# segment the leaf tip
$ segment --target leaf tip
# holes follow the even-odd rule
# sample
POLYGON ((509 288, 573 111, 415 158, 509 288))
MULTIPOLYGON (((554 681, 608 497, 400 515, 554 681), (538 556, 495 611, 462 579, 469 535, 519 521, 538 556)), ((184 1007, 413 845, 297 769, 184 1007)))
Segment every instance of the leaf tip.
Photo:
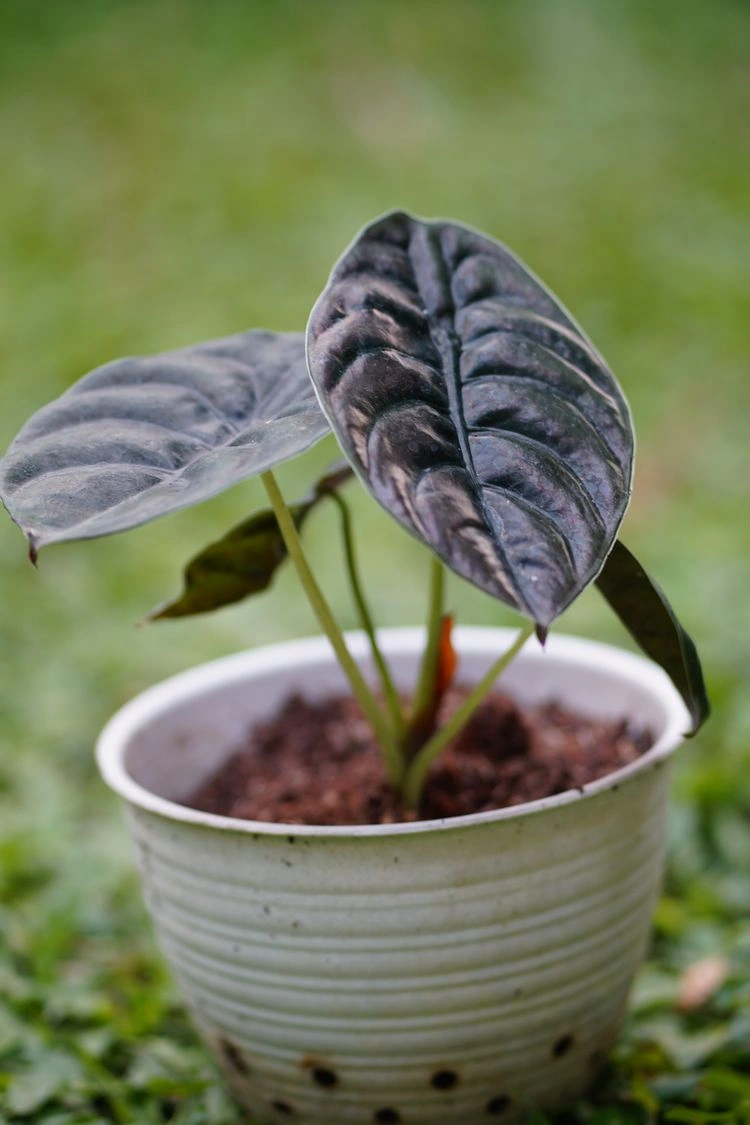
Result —
POLYGON ((32 534, 27 534, 28 544, 28 556, 29 560, 34 567, 38 569, 38 547, 36 539, 32 534))
POLYGON ((169 610, 170 606, 169 603, 156 606, 151 610, 140 620, 136 623, 138 628, 142 628, 160 620, 164 620, 170 616, 169 610))
POLYGON ((691 711, 691 716, 692 724, 683 737, 686 739, 692 739, 699 733, 711 714, 711 706, 705 691, 697 707, 691 711))
POLYGON ((545 648, 549 632, 549 627, 537 623, 535 627, 535 633, 541 647, 545 648))

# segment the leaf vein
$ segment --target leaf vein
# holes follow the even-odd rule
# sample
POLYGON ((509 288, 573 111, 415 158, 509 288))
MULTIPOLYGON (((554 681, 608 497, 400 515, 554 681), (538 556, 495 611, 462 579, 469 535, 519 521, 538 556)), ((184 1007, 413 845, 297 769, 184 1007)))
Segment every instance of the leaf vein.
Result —
POLYGON ((124 388, 131 390, 138 390, 142 388, 147 391, 154 387, 165 387, 174 388, 182 392, 188 391, 191 396, 203 403, 210 412, 234 431, 235 435, 241 432, 240 428, 226 416, 207 394, 192 383, 181 382, 178 377, 174 380, 148 378, 140 380, 124 380, 120 383, 99 387, 81 387, 79 391, 75 386, 65 395, 61 395, 62 399, 69 397, 84 397, 106 391, 114 391, 124 388))
POLYGON ((522 496, 514 490, 495 484, 488 483, 481 486, 485 490, 506 497, 520 508, 533 514, 543 522, 549 533, 558 539, 563 548, 566 560, 571 577, 575 576, 577 571, 569 538, 560 528, 548 512, 532 501, 522 496))

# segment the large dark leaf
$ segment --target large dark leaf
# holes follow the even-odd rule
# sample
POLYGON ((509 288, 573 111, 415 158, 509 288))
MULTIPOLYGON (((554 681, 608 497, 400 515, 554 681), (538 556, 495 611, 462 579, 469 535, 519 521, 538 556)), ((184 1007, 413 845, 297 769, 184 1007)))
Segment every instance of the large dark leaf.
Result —
POLYGON ((121 359, 90 372, 54 402, 38 411, 19 433, 0 465, 0 497, 35 549, 51 542, 95 537, 121 531, 205 499, 306 449, 329 431, 307 374, 302 334, 252 331, 155 356, 121 359))
POLYGON ((350 460, 376 499, 460 575, 546 627, 597 574, 612 544, 630 496, 633 442, 628 408, 618 384, 595 349, 553 297, 506 248, 479 233, 451 222, 426 222, 394 212, 369 226, 342 256, 312 314, 308 330, 308 360, 322 405, 350 460))
POLYGON ((695 734, 709 716, 710 708, 699 658, 693 641, 683 628, 661 589, 650 578, 629 550, 618 539, 596 581, 597 587, 641 648, 666 671, 685 702, 692 720, 691 734, 695 734))
MULTIPOLYGON (((288 555, 274 512, 270 509, 259 512, 204 549, 187 564, 184 574, 184 591, 178 599, 159 608, 149 615, 149 620, 176 618, 211 611, 244 599, 268 588, 278 568, 288 555)), ((320 501, 350 480, 353 474, 351 468, 345 463, 329 470, 303 499, 288 506, 298 531, 320 501)))

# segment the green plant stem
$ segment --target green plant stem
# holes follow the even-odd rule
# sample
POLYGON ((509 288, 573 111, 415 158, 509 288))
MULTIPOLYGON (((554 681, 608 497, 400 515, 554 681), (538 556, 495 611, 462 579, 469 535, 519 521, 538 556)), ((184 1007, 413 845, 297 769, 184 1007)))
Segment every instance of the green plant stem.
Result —
POLYGON ((412 707, 412 715, 421 715, 429 706, 434 688, 439 655, 444 599, 444 568, 441 561, 433 556, 431 560, 429 603, 427 629, 427 639, 412 707))
POLYGON ((364 714, 371 724, 382 750, 389 779, 396 788, 400 788, 403 775, 403 763, 385 717, 346 645, 344 638, 325 597, 308 564, 296 526, 272 472, 267 470, 261 477, 276 517, 287 551, 318 621, 329 640, 364 714))
POLYGON ((352 594, 362 626, 369 639, 374 663, 377 669, 388 713, 396 740, 400 740, 404 731, 404 719, 400 700, 387 663, 378 644, 374 622, 365 598, 358 567, 354 545, 351 516, 348 504, 337 492, 333 491, 328 494, 337 506, 340 514, 345 557, 352 594))
POLYGON ((402 788, 402 794, 405 801, 412 808, 418 807, 421 791, 429 768, 439 754, 463 727, 489 692, 497 678, 517 654, 534 631, 533 622, 521 630, 511 647, 493 664, 485 675, 475 686, 462 704, 449 719, 421 749, 408 767, 402 788))

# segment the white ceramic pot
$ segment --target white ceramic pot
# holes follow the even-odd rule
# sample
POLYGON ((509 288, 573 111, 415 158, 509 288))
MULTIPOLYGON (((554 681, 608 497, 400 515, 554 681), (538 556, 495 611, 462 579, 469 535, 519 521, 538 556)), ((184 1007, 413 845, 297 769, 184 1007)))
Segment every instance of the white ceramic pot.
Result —
MULTIPOLYGON (((502 685, 522 701, 557 699, 589 715, 628 716, 653 729, 656 744, 635 763, 585 788, 526 805, 442 821, 363 827, 303 827, 234 820, 192 810, 178 803, 235 748, 250 725, 271 713, 295 689, 314 699, 344 687, 327 642, 317 637, 232 656, 177 676, 137 697, 112 719, 99 741, 98 762, 106 782, 126 800, 148 901, 161 944, 199 1028, 239 1100, 262 1122, 314 1125, 470 1125, 510 1120, 527 1105, 549 1105, 584 1091, 617 1034, 633 974, 644 952, 663 867, 668 760, 688 724, 685 708, 664 673, 644 659, 598 643, 552 635, 544 652, 532 641, 505 674, 502 685)), ((474 681, 516 635, 506 629, 456 629, 461 680, 474 681)), ((399 684, 411 683, 423 631, 404 629, 381 634, 399 684)), ((369 669, 365 640, 357 634, 349 638, 354 655, 369 669)))

